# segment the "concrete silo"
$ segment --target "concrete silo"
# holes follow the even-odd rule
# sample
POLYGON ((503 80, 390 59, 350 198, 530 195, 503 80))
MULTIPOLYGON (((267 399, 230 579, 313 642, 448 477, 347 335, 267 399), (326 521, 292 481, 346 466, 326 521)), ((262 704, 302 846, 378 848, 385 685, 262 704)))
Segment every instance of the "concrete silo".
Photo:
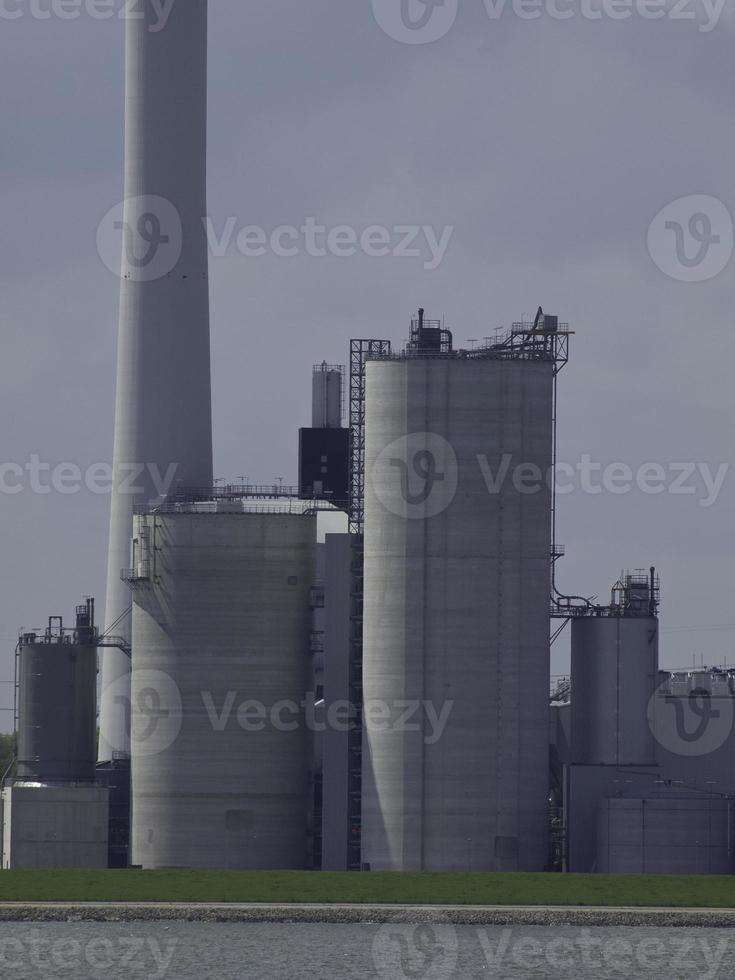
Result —
POLYGON ((548 476, 552 466, 556 319, 548 317, 533 329, 517 328, 503 341, 476 351, 452 351, 450 334, 419 316, 406 352, 366 364, 366 425, 363 677, 364 713, 362 815, 362 860, 374 870, 543 870, 547 860, 551 502, 548 476))
POLYGON ((307 799, 310 739, 306 728, 304 703, 309 667, 310 590, 315 576, 316 516, 297 513, 246 512, 242 501, 226 503, 176 504, 136 518, 132 580, 134 595, 132 697, 133 862, 147 868, 167 867, 268 869, 303 868, 306 861, 307 799))
POLYGON ((656 763, 655 741, 648 719, 648 707, 656 689, 658 670, 658 621, 657 614, 658 590, 655 577, 640 573, 626 576, 613 590, 613 601, 610 606, 589 608, 590 615, 577 616, 572 621, 571 677, 572 681, 571 721, 573 762, 577 764, 606 765, 652 765, 656 763))
MULTIPOLYGON (((676 805, 665 800, 668 791, 656 763, 655 739, 648 718, 657 683, 660 589, 655 570, 624 574, 613 587, 610 605, 577 606, 572 619, 571 658, 571 744, 565 782, 566 870, 590 873, 605 868, 623 870, 624 854, 633 855, 639 847, 642 861, 651 860, 661 833, 660 809, 676 805), (648 823, 650 833, 645 843, 639 834, 639 818, 648 823), (651 856, 645 856, 650 843, 651 856)), ((699 810, 680 816, 685 825, 700 819, 703 811, 699 810)), ((667 869, 659 853, 656 866, 663 874, 667 869)), ((676 861, 672 854, 667 870, 676 870, 676 861)))

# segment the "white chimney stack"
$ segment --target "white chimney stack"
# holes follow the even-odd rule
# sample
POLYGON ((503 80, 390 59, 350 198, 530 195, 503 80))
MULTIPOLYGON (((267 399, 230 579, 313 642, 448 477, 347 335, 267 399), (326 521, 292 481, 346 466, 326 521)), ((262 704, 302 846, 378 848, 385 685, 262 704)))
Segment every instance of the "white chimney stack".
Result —
MULTIPOLYGON (((160 4, 145 0, 136 7, 145 14, 127 22, 126 88, 125 206, 121 227, 123 242, 114 456, 114 474, 108 567, 106 627, 130 641, 130 588, 121 578, 121 570, 129 565, 133 510, 183 486, 210 487, 213 481, 207 240, 203 220, 206 215, 207 35, 207 0, 173 0, 164 21, 160 4)), ((99 759, 108 762, 114 753, 129 753, 129 714, 124 703, 130 692, 130 660, 121 650, 105 649, 103 656, 99 759)))

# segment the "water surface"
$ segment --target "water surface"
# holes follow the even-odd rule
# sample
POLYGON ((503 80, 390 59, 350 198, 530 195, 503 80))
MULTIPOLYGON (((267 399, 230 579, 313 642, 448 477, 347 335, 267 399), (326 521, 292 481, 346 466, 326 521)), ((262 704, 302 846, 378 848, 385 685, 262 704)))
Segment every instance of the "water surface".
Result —
POLYGON ((725 929, 535 927, 417 926, 361 924, 356 925, 159 923, 0 923, 0 977, 54 980, 128 980, 211 980, 412 980, 474 980, 481 977, 598 980, 633 978, 640 980, 711 980, 735 977, 735 931, 725 929))

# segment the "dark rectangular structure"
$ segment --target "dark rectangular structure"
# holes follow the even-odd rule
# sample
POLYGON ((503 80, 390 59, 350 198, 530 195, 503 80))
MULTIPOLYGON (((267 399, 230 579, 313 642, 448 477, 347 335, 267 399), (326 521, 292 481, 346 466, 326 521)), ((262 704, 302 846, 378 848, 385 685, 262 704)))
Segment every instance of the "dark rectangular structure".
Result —
POLYGON ((332 501, 338 506, 346 506, 349 488, 349 430, 344 428, 301 428, 299 432, 299 494, 304 499, 321 498, 332 501))

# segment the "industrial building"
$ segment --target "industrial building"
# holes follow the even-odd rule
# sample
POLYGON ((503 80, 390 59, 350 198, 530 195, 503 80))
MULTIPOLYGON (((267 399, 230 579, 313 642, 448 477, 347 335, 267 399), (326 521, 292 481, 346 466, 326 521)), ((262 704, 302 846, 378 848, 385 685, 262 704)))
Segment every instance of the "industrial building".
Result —
POLYGON ((406 339, 352 338, 346 367, 323 361, 312 371, 312 424, 299 430, 297 485, 224 484, 213 479, 207 245, 201 217, 206 214, 207 0, 174 0, 165 28, 151 30, 152 7, 127 23, 125 206, 112 499, 105 625, 97 629, 92 599, 79 608, 73 630, 54 617, 46 629, 22 633, 17 650, 17 759, 2 781, 2 867, 102 867, 357 870, 733 872, 735 674, 722 669, 667 673, 659 669, 660 584, 655 569, 622 574, 606 604, 558 589, 554 479, 558 384, 569 355, 570 329, 544 310, 473 348, 462 348, 444 323, 417 313, 406 339), (549 693, 550 647, 567 625, 571 633, 571 676, 549 693), (99 746, 94 742, 99 671, 99 746), (136 228, 149 245, 135 250, 136 228), (131 475, 143 488, 128 493, 131 475))
POLYGON ((649 572, 627 573, 613 586, 610 605, 578 604, 565 609, 572 614, 571 703, 552 705, 552 739, 557 772, 557 788, 563 787, 562 823, 557 830, 559 869, 581 872, 617 872, 707 874, 733 872, 732 812, 735 782, 730 772, 734 743, 732 686, 726 672, 705 672, 703 676, 673 675, 659 670, 659 581, 653 567, 649 572), (722 717, 729 725, 698 728, 691 726, 691 717, 717 722, 722 717), (723 710, 711 706, 713 690, 719 697, 723 710))
POLYGON ((569 327, 544 311, 471 351, 454 345, 451 333, 421 310, 403 346, 376 339, 352 340, 349 369, 319 363, 312 374, 312 425, 299 431, 299 485, 181 487, 134 509, 128 563, 119 573, 133 607, 131 639, 96 630, 93 602, 79 608, 74 631, 53 619, 46 631, 22 635, 18 650, 18 763, 3 791, 4 866, 135 866, 147 868, 212 868, 733 873, 735 673, 724 670, 665 672, 659 668, 660 581, 655 569, 622 573, 607 604, 558 590, 553 481, 542 480, 533 493, 515 475, 553 471, 558 374, 568 359, 569 327), (94 766, 93 728, 95 659, 111 650, 131 657, 130 755, 94 766), (550 645, 567 624, 571 631, 571 676, 549 696, 550 645), (320 531, 322 519, 342 515, 344 531, 320 531), (124 795, 128 758, 133 785, 124 795))
POLYGON ((46 629, 22 634, 16 649, 17 758, 12 779, 6 772, 1 795, 2 847, 2 867, 6 869, 70 867, 103 868, 108 866, 109 792, 95 781, 97 640, 92 599, 76 610, 75 627, 66 629, 61 617, 52 617, 46 629))

